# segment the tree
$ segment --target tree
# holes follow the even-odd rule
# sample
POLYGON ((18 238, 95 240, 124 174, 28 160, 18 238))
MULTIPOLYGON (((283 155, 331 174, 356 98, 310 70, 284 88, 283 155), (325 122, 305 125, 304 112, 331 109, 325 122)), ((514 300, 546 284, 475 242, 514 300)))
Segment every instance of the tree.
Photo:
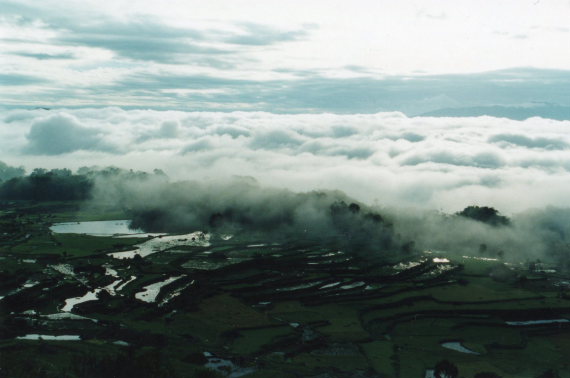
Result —
POLYGON ((494 226, 505 226, 510 224, 510 219, 506 217, 499 214, 498 210, 491 207, 468 206, 464 209, 456 214, 456 215, 468 218, 494 226))
POLYGON ((3 162, 0 161, 0 182, 11 179, 17 177, 23 176, 25 173, 25 171, 23 167, 13 167, 9 166, 3 162))
POLYGON ((443 360, 439 362, 435 365, 434 372, 434 376, 437 378, 457 378, 459 373, 458 369, 454 364, 447 360, 443 360))

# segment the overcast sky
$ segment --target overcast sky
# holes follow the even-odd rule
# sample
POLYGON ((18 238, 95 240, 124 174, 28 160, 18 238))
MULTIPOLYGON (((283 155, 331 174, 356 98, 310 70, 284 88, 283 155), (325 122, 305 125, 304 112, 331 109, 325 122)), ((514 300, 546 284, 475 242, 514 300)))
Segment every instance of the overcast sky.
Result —
POLYGON ((28 1, 1 0, 0 5, 0 24, 1 102, 6 106, 123 106, 194 110, 260 110, 295 113, 311 112, 364 113, 397 110, 413 115, 448 108, 500 105, 504 106, 567 105, 570 79, 570 0, 441 1, 333 0, 296 0, 286 1, 220 0, 210 1, 176 0, 165 2, 138 0, 28 1))
POLYGON ((492 205, 508 212, 549 205, 568 206, 570 171, 570 0, 435 1, 335 0, 200 0, 139 1, 0 0, 0 160, 12 166, 55 168, 106 165, 145 170, 163 169, 173 178, 211 179, 236 175, 253 176, 263 184, 286 187, 296 190, 340 189, 364 202, 455 211, 470 204, 492 205))

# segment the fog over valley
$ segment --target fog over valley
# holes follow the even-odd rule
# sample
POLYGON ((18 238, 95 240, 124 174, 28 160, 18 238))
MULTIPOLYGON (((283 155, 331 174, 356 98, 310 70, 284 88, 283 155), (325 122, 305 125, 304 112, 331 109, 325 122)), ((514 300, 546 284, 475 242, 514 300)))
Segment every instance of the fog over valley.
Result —
POLYGON ((407 0, 311 1, 254 0, 0 0, 0 378, 570 378, 570 26, 570 0, 407 0))
POLYGON ((570 184, 570 138, 567 131, 570 121, 559 121, 535 117, 520 121, 486 116, 459 118, 408 117, 399 112, 371 114, 302 114, 288 115, 259 112, 233 112, 227 113, 131 110, 115 108, 53 110, 11 110, 5 112, 0 125, 0 147, 3 161, 12 166, 24 166, 29 172, 35 167, 76 169, 83 166, 110 166, 147 171, 160 168, 173 180, 195 180, 250 176, 265 186, 302 191, 318 189, 339 190, 368 204, 449 211, 456 211, 468 205, 493 206, 508 214, 551 205, 565 207, 567 203, 566 189, 570 184))

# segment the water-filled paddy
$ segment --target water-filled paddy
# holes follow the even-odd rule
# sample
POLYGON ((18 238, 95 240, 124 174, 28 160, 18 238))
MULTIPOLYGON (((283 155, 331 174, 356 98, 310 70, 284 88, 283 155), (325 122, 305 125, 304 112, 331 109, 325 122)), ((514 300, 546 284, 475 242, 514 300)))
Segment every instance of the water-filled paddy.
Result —
POLYGON ((76 222, 57 223, 51 226, 50 230, 55 233, 64 233, 85 234, 95 236, 110 236, 119 234, 122 235, 131 235, 144 233, 144 231, 139 229, 130 229, 130 220, 113 220, 111 221, 98 221, 76 222))
POLYGON ((50 335, 30 334, 22 336, 16 337, 16 339, 25 340, 38 340, 61 341, 79 341, 81 340, 80 336, 76 335, 56 335, 58 336, 50 335))
POLYGON ((454 350, 458 352, 469 354, 479 355, 479 353, 469 349, 462 345, 461 342, 455 342, 445 342, 441 343, 441 346, 448 349, 454 350))

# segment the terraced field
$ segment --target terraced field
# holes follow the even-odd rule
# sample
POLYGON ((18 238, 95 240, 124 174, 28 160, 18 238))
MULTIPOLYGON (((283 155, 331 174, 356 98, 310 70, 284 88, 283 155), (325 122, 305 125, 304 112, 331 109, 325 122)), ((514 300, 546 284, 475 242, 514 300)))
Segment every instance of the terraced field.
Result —
POLYGON ((461 377, 472 377, 481 372, 493 372, 503 377, 536 377, 551 368, 562 377, 570 377, 570 363, 566 357, 570 348, 570 298, 567 278, 557 273, 529 273, 523 264, 506 264, 496 259, 455 255, 451 252, 420 251, 404 255, 391 251, 378 251, 378 255, 352 255, 332 244, 324 246, 311 240, 265 240, 259 235, 194 234, 142 237, 93 236, 78 234, 53 234, 48 227, 55 221, 120 219, 125 215, 113 210, 85 211, 71 203, 6 203, 0 216, 3 237, 0 249, 0 377, 212 377, 422 377, 440 361, 447 360, 457 366, 461 377), (154 246, 150 254, 120 258, 112 253, 139 250, 144 243, 154 246))

